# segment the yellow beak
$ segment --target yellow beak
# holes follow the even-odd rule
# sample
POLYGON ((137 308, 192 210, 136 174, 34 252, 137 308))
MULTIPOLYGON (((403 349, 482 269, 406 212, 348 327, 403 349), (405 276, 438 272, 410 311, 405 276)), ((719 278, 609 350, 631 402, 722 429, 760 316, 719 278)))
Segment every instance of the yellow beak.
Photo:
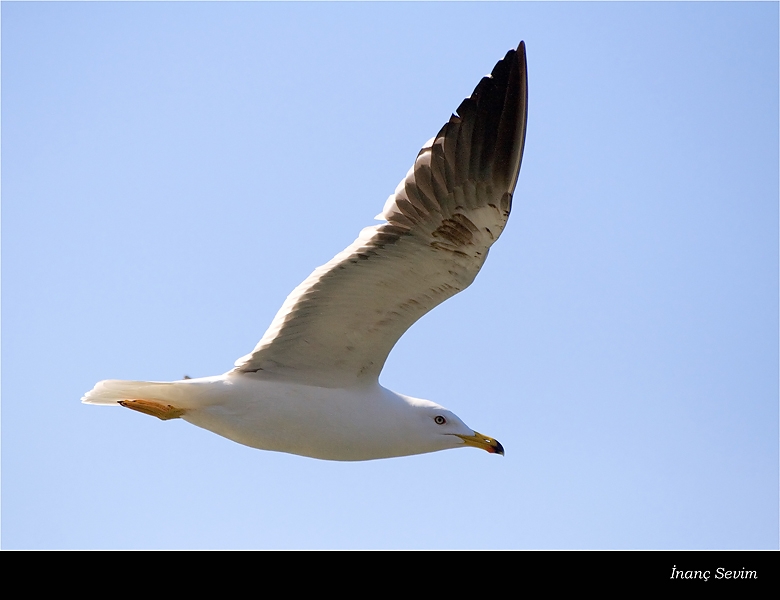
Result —
POLYGON ((504 448, 498 441, 475 431, 473 436, 469 436, 457 434, 453 434, 465 441, 466 445, 483 449, 490 453, 495 453, 504 456, 504 448))

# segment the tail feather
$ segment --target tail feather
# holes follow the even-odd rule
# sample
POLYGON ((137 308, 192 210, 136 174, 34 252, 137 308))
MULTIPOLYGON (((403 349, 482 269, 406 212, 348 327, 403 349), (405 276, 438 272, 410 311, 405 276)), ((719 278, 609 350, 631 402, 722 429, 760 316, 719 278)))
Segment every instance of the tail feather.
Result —
POLYGON ((117 405, 119 401, 126 400, 140 399, 172 403, 180 406, 184 396, 180 382, 161 382, 114 380, 105 380, 97 383, 92 390, 86 393, 82 398, 82 403, 106 405, 117 405))

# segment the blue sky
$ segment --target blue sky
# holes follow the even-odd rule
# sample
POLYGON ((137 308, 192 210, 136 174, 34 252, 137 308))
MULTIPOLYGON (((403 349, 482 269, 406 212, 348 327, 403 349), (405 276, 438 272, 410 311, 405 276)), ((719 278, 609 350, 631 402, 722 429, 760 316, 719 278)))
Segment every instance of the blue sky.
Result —
POLYGON ((494 4, 2 3, 2 544, 4 548, 778 548, 778 4, 772 3, 502 3, 494 4), (509 224, 473 286, 424 317, 398 342, 379 381, 388 388, 441 403, 506 447, 505 458, 469 449, 367 463, 335 463, 249 449, 179 421, 163 422, 127 410, 82 405, 79 398, 99 380, 109 378, 165 380, 220 374, 255 345, 290 290, 368 227, 425 143, 501 57, 524 39, 528 48, 530 110, 525 156, 509 224))

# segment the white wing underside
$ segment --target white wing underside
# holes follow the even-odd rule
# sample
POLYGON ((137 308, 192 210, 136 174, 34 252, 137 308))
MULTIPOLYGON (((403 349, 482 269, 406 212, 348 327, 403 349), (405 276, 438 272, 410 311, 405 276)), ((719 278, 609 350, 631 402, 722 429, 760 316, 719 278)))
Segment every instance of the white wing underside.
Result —
POLYGON ((505 227, 521 162, 527 118, 527 89, 525 50, 522 42, 517 51, 510 51, 488 77, 483 78, 470 98, 465 100, 439 134, 424 146, 409 173, 389 198, 379 218, 388 222, 364 229, 356 241, 329 262, 315 270, 287 299, 253 352, 237 360, 234 372, 255 373, 257 377, 299 381, 326 387, 347 387, 365 381, 376 381, 391 349, 406 330, 428 311, 471 284, 486 259, 488 251, 505 227))

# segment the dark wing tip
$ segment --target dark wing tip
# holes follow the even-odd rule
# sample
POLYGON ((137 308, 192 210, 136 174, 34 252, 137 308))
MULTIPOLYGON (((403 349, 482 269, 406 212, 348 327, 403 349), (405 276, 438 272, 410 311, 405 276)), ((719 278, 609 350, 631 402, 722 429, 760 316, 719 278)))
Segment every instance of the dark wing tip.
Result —
POLYGON ((503 183, 511 194, 514 190, 520 169, 524 147, 527 123, 528 92, 527 85, 527 69, 525 45, 522 40, 516 50, 510 50, 502 61, 499 61, 491 74, 496 80, 499 91, 505 93, 498 126, 494 159, 494 181, 503 183))
POLYGON ((509 50, 503 59, 496 64, 490 75, 481 79, 471 96, 463 101, 456 111, 463 124, 464 139, 459 141, 468 147, 468 176, 477 180, 488 180, 510 192, 514 190, 520 170, 526 134, 528 94, 527 87, 527 70, 525 45, 522 40, 516 50, 509 50))
MULTIPOLYGON (((470 96, 463 101, 449 120, 437 134, 431 147, 425 146, 418 155, 422 160, 415 164, 413 182, 406 182, 404 199, 426 206, 426 210, 445 211, 442 204, 451 192, 468 181, 482 190, 482 203, 499 202, 508 215, 511 204, 511 197, 516 185, 523 153, 527 118, 527 83, 525 47, 522 41, 516 50, 509 50, 504 58, 495 65, 491 74, 481 79, 470 96)), ((404 204, 400 203, 398 207, 402 213, 404 204)))
POLYGON ((518 110, 518 118, 520 122, 518 129, 518 137, 516 145, 516 170, 511 181, 510 191, 514 191, 522 161, 527 127, 528 105, 528 87, 527 70, 526 49, 524 41, 520 41, 517 50, 517 58, 520 77, 520 89, 521 101, 518 110))

